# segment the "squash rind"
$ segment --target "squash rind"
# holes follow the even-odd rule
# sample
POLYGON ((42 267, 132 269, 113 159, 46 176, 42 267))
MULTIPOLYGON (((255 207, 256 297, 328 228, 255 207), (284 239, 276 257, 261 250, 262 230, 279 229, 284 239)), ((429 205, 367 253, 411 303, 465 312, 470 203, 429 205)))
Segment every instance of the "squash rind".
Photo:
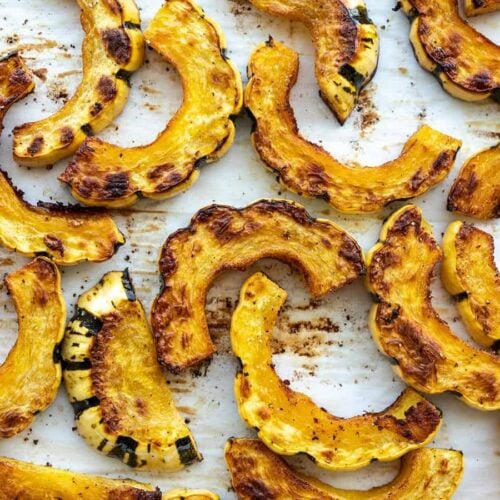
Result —
POLYGON ((500 10, 500 0, 464 0, 464 10, 466 15, 470 17, 493 12, 500 10))
POLYGON ((424 193, 446 177, 452 167, 462 142, 426 126, 421 127, 406 143, 399 158, 376 167, 347 166, 339 162, 321 147, 306 140, 300 134, 289 101, 289 94, 296 80, 298 68, 298 56, 293 50, 278 42, 271 40, 256 48, 250 59, 249 68, 250 80, 245 91, 245 105, 255 122, 252 138, 253 145, 263 162, 280 176, 280 180, 286 188, 302 196, 322 198, 337 210, 344 212, 373 212, 379 210, 392 201, 413 198, 424 193))
POLYGON ((109 456, 116 457, 131 467, 146 470, 174 471, 202 458, 192 435, 176 408, 162 371, 157 363, 153 339, 142 305, 136 298, 133 286, 127 272, 111 272, 106 274, 98 285, 80 296, 75 313, 66 330, 62 350, 64 380, 70 401, 74 409, 78 432, 95 448, 109 456))
POLYGON ((439 316, 431 304, 430 286, 435 267, 441 259, 441 251, 432 234, 432 229, 422 216, 421 210, 417 206, 408 205, 393 213, 385 223, 382 229, 379 242, 369 252, 366 285, 378 302, 371 307, 369 323, 373 337, 381 352, 394 359, 397 364, 393 369, 404 381, 416 389, 429 394, 437 394, 451 390, 468 405, 481 410, 500 410, 500 356, 477 349, 461 340, 439 316))

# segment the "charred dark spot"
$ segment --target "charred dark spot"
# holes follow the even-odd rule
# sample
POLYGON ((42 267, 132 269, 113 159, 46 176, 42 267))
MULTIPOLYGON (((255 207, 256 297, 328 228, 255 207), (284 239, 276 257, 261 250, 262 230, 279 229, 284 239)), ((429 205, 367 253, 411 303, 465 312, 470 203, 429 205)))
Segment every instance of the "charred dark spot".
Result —
POLYGON ((105 177, 104 196, 105 198, 110 199, 120 198, 126 194, 129 188, 129 180, 127 174, 124 172, 119 172, 117 173, 109 174, 105 177))
POLYGON ((9 76, 9 84, 14 87, 23 86, 30 84, 32 80, 30 76, 23 68, 19 67, 14 70, 9 76))
POLYGON ((35 155, 40 152, 43 146, 44 142, 44 138, 40 136, 35 138, 34 138, 30 145, 28 146, 27 150, 28 154, 33 155, 35 155))
POLYGON ((492 76, 489 72, 485 70, 477 73, 471 76, 467 83, 467 87, 476 90, 480 92, 488 91, 490 89, 495 86, 492 76))
POLYGON ((394 222, 391 229, 391 232, 398 233, 407 234, 412 228, 417 234, 420 230, 421 224, 421 219, 418 212, 417 208, 411 208, 404 211, 394 222))
POLYGON ((97 90, 101 97, 104 103, 113 100, 117 93, 116 85, 113 79, 108 76, 104 75, 100 77, 100 78, 97 84, 97 90))
POLYGON ((69 127, 63 127, 60 132, 60 141, 62 145, 68 145, 72 143, 74 139, 74 134, 71 128, 69 127))
POLYGON ((253 500, 272 500, 276 498, 274 492, 270 491, 267 486, 262 480, 258 479, 244 478, 242 482, 239 482, 236 489, 239 494, 244 498, 250 498, 253 500))
POLYGON ((364 274, 366 270, 363 260, 362 254, 360 249, 358 245, 351 239, 345 238, 339 250, 339 255, 346 260, 352 264, 355 268, 357 273, 364 274))
POLYGON ((63 243, 58 237, 54 235, 49 234, 44 237, 44 244, 51 250, 55 252, 57 252, 62 256, 64 256, 64 247, 63 243))
POLYGON ((421 170, 423 169, 419 169, 412 177, 409 182, 410 184, 410 191, 415 192, 419 189, 426 179, 426 174, 421 170))
POLYGON ((91 106, 90 111, 90 115, 94 117, 96 116, 102 111, 103 107, 101 103, 100 102, 96 102, 91 106))
POLYGON ((102 32, 101 35, 103 41, 107 52, 118 64, 125 65, 129 62, 131 55, 131 43, 128 35, 124 29, 120 28, 115 28, 111 29, 108 29, 102 32))

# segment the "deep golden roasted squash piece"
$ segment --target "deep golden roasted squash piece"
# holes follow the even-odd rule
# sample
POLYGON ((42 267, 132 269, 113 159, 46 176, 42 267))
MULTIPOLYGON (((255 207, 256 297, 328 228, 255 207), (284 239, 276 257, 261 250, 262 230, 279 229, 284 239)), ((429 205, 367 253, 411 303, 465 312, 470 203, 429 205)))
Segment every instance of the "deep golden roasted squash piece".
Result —
POLYGON ((435 268, 441 259, 441 251, 432 234, 432 229, 424 219, 419 207, 408 205, 395 212, 383 226, 379 242, 371 250, 368 257, 369 268, 366 280, 368 288, 377 301, 372 308, 369 321, 372 334, 381 351, 396 361, 395 371, 404 381, 419 390, 432 395, 451 390, 470 406, 483 410, 500 410, 500 357, 473 347, 460 339, 439 316, 432 306, 430 287, 435 268))
POLYGON ((81 295, 78 301, 75 313, 66 331, 62 348, 63 370, 64 379, 69 398, 75 412, 78 432, 94 447, 103 453, 121 460, 129 466, 145 470, 157 470, 172 471, 177 470, 201 458, 192 434, 176 408, 162 371, 157 362, 153 339, 142 305, 137 299, 127 271, 107 273, 98 285, 81 295))
POLYGON ((109 259, 124 242, 124 237, 108 214, 69 206, 39 202, 37 206, 32 206, 23 200, 22 193, 13 186, 6 173, 0 170, 0 244, 12 250, 29 256, 47 255, 59 265, 72 265, 85 261, 100 262, 109 259))
POLYGON ((401 0, 402 8, 411 21, 410 40, 419 64, 437 77, 445 90, 454 97, 467 101, 480 101, 490 97, 500 102, 500 47, 476 30, 461 17, 458 8, 458 0, 401 0))
POLYGON ((227 465, 232 477, 232 485, 239 500, 259 500, 263 499, 282 500, 298 499, 323 500, 443 500, 450 499, 460 483, 463 472, 463 457, 461 452, 447 449, 422 448, 409 453, 402 458, 400 471, 397 477, 388 484, 368 490, 347 490, 336 488, 312 478, 296 473, 283 459, 276 455, 256 439, 230 439, 226 444, 225 455, 227 465))
POLYGON ((112 207, 124 207, 135 203, 140 195, 152 198, 166 198, 188 188, 198 177, 201 164, 214 161, 224 155, 232 144, 235 131, 232 116, 239 113, 242 103, 242 87, 240 74, 225 55, 225 42, 223 33, 215 22, 206 17, 203 11, 191 0, 171 0, 162 6, 145 32, 148 44, 178 70, 184 87, 184 101, 182 106, 154 142, 146 146, 126 148, 110 144, 96 138, 88 138, 59 179, 71 185, 72 193, 82 204, 112 207))
POLYGON ((290 91, 296 81, 298 66, 298 55, 291 49, 273 40, 257 47, 250 59, 249 72, 251 77, 245 92, 245 105, 255 120, 255 127, 252 134, 253 144, 261 159, 272 171, 276 171, 285 187, 303 196, 323 198, 337 210, 345 212, 370 212, 379 210, 392 201, 411 198, 422 194, 446 177, 452 166, 461 142, 425 125, 407 141, 399 158, 377 167, 346 166, 340 163, 321 147, 306 140, 300 135, 289 100, 290 91))
POLYGON ((372 78, 378 65, 379 40, 376 26, 369 17, 364 0, 351 1, 341 0, 249 0, 255 7, 269 14, 301 22, 309 29, 315 49, 315 71, 320 90, 320 95, 333 112, 341 125, 345 122, 356 105, 360 91, 372 78))
POLYGON ((151 485, 130 480, 113 479, 73 472, 46 466, 41 466, 8 458, 0 457, 0 475, 2 482, 0 489, 0 500, 20 499, 25 500, 75 500, 160 500, 164 499, 175 500, 217 500, 218 496, 208 491, 200 490, 175 490, 162 494, 158 488, 153 488, 151 485))
POLYGON ((500 217, 500 144, 478 153, 470 158, 463 166, 449 193, 447 207, 449 211, 456 212, 472 217, 483 219, 496 218, 500 217))
POLYGON ((500 10, 500 0, 464 0, 464 8, 466 16, 475 16, 500 10))
POLYGON ((449 225, 443 239, 443 262, 441 271, 443 283, 450 294, 454 295, 462 319, 466 326, 468 331, 476 342, 487 347, 496 345, 500 349, 500 274, 495 264, 495 256, 494 240, 491 235, 473 226, 457 221, 449 225))
POLYGON ((379 413, 368 413, 350 418, 339 418, 316 405, 308 396, 294 391, 279 378, 274 368, 271 345, 272 333, 279 311, 286 299, 287 293, 262 273, 256 273, 245 282, 241 290, 239 303, 233 315, 231 325, 231 338, 233 351, 241 363, 235 382, 235 397, 241 417, 249 426, 256 429, 261 440, 275 452, 283 455, 306 454, 319 466, 331 470, 355 470, 367 465, 374 460, 391 461, 430 442, 440 428, 442 414, 438 408, 411 389, 405 390, 392 405, 379 413))
POLYGON ((46 409, 55 399, 61 380, 61 367, 58 353, 60 342, 63 336, 66 317, 66 308, 61 289, 61 279, 57 267, 46 258, 37 258, 29 264, 7 276, 5 282, 15 304, 19 326, 17 342, 10 352, 5 362, 0 367, 0 437, 5 438, 14 436, 28 427, 38 413, 46 409))
POLYGON ((5 56, 0 58, 0 135, 3 129, 3 120, 7 112, 13 104, 32 92, 35 87, 32 74, 25 64, 23 58, 16 53, 10 53, 5 56))
POLYGON ((19 126, 14 129, 14 159, 20 164, 34 167, 50 165, 74 153, 87 136, 92 135, 107 127, 122 110, 129 95, 129 80, 132 72, 141 67, 144 56, 144 42, 140 27, 140 16, 134 0, 76 0, 81 10, 81 22, 85 33, 82 48, 83 78, 74 95, 58 112, 44 119, 19 126))
POLYGON ((299 268, 302 272, 313 295, 319 297, 352 281, 365 271, 362 252, 355 240, 333 222, 322 219, 313 219, 301 205, 283 200, 262 199, 243 209, 219 205, 213 205, 200 210, 193 218, 189 226, 172 234, 163 246, 159 264, 164 283, 163 289, 154 302, 151 315, 159 361, 172 371, 177 372, 210 358, 215 350, 209 334, 205 314, 205 301, 207 292, 218 273, 223 270, 242 270, 262 258, 271 257, 280 259, 299 268))

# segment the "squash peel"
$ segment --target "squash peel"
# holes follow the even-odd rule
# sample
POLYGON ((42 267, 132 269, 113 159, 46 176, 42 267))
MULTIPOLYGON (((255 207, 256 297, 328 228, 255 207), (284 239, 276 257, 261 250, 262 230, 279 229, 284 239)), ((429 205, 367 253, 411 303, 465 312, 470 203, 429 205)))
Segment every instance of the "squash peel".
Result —
POLYGON ((385 223, 381 231, 380 242, 373 247, 368 256, 369 269, 366 278, 367 287, 377 300, 371 310, 369 323, 372 334, 380 350, 396 362, 395 371, 404 381, 418 390, 431 394, 452 391, 470 406, 482 410, 500 410, 500 357, 473 347, 457 337, 432 307, 430 286, 435 267, 441 259, 441 251, 433 237, 431 229, 418 207, 409 205, 395 212, 385 223))
POLYGON ((257 429, 258 437, 273 451, 282 455, 307 454, 318 466, 331 470, 355 470, 365 466, 375 460, 390 461, 431 441, 438 431, 441 423, 441 411, 428 401, 411 389, 404 391, 392 405, 379 413, 368 413, 350 418, 339 418, 318 407, 308 396, 294 391, 279 378, 274 369, 271 346, 272 332, 280 310, 286 299, 287 293, 262 273, 256 273, 245 282, 241 290, 239 303, 233 315, 231 325, 231 338, 233 351, 241 363, 235 382, 235 397, 241 417, 251 427, 257 429))
POLYGON ((467 101, 480 101, 490 97, 500 101, 500 47, 478 32, 460 16, 456 0, 437 0, 430 2, 423 0, 401 0, 401 6, 411 21, 410 40, 419 63, 422 67, 436 76, 445 90, 454 97, 467 101))
POLYGON ((161 369, 156 360, 153 338, 141 304, 136 298, 133 286, 127 272, 111 272, 106 274, 98 285, 80 296, 74 316, 68 326, 62 347, 63 372, 66 388, 75 413, 78 432, 94 447, 103 453, 121 460, 129 466, 143 470, 157 470, 172 471, 180 469, 196 460, 201 460, 194 438, 177 410, 161 369))
POLYGON ((493 12, 500 10, 500 0, 464 0, 464 6, 465 14, 470 17, 493 12))
POLYGON ((353 1, 337 0, 249 0, 255 7, 269 14, 302 22, 310 31, 315 50, 315 73, 320 89, 320 95, 342 125, 356 106, 361 89, 370 82, 377 68, 379 48, 379 40, 376 26, 369 17, 364 0, 353 1))
POLYGON ((250 79, 245 92, 245 105, 256 123, 252 136, 253 145, 263 162, 280 176, 280 180, 286 188, 300 195, 325 199, 335 209, 345 212, 371 212, 379 210, 392 201, 411 198, 422 194, 446 177, 452 167, 461 142, 426 126, 421 127, 406 143, 399 158, 377 167, 346 166, 339 162, 320 146, 307 141, 300 135, 289 101, 289 94, 296 80, 298 68, 298 56, 293 50, 275 41, 271 40, 256 49, 251 56, 249 66, 250 79))
POLYGON ((159 265, 164 284, 152 307, 151 317, 159 361, 172 371, 177 372, 208 359, 216 352, 209 334, 204 310, 207 291, 218 273, 223 270, 242 270, 262 258, 273 257, 294 265, 302 271, 312 294, 318 297, 351 282, 364 272, 363 254, 355 240, 333 222, 322 219, 313 219, 301 205, 283 200, 262 199, 243 209, 220 205, 212 205, 201 210, 193 217, 189 226, 170 235, 162 249, 159 265))
POLYGON ((112 207, 124 207, 135 203, 140 195, 157 199, 169 197, 190 186, 198 177, 200 164, 214 161, 225 154, 233 142, 235 129, 231 118, 239 113, 242 103, 242 87, 240 74, 225 55, 224 35, 215 22, 206 17, 203 11, 191 0, 171 0, 163 5, 145 32, 148 44, 179 71, 185 92, 183 105, 165 128, 152 143, 146 146, 124 148, 107 143, 97 138, 87 139, 59 179, 71 186, 73 196, 84 204, 112 207))
POLYGON ((494 240, 491 235, 473 226, 457 221, 449 225, 443 239, 443 261, 441 273, 443 282, 449 293, 453 295, 457 302, 457 307, 469 333, 476 342, 484 346, 489 347, 496 345, 500 346, 500 274, 495 264, 494 255, 494 240))
POLYGON ((445 449, 423 448, 410 452, 402 458, 400 471, 397 477, 389 483, 369 490, 348 490, 336 488, 315 479, 297 473, 280 457, 274 454, 257 440, 240 438, 227 441, 225 449, 226 462, 232 477, 232 485, 239 500, 271 499, 276 500, 287 500, 294 498, 317 500, 385 500, 389 499, 408 500, 420 499, 425 500, 446 500, 450 499, 460 483, 463 472, 463 457, 461 452, 445 449))
POLYGON ((11 437, 26 429, 32 422, 37 414, 47 408, 55 400, 61 380, 61 368, 58 354, 60 341, 62 340, 66 318, 66 308, 61 289, 61 278, 57 267, 46 258, 38 258, 22 268, 8 275, 5 282, 15 304, 19 325, 18 339, 0 370, 0 437, 11 437))
POLYGON ((144 42, 140 27, 139 12, 133 0, 77 0, 81 10, 81 22, 85 33, 82 50, 83 78, 75 93, 63 107, 53 115, 38 121, 24 124, 14 129, 14 159, 20 164, 33 167, 50 165, 74 153, 87 136, 97 133, 109 125, 112 121, 123 109, 129 94, 129 80, 132 72, 141 67, 144 57, 144 42))

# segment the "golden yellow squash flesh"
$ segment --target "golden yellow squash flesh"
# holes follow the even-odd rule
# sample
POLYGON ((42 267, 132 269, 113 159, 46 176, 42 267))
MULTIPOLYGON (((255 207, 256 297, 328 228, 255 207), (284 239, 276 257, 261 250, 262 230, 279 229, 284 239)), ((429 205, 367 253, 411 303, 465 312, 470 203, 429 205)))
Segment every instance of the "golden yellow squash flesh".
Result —
POLYGON ((289 19, 302 22, 310 31, 315 50, 315 71, 320 90, 320 95, 333 112, 341 124, 345 122, 355 107, 361 90, 373 77, 378 64, 379 40, 376 26, 369 17, 364 0, 249 0, 253 5, 264 12, 289 19))
POLYGON ((198 177, 200 164, 213 161, 225 154, 232 144, 235 131, 232 117, 240 112, 242 101, 242 87, 240 74, 226 57, 224 35, 218 26, 191 0, 171 0, 162 6, 145 32, 145 36, 149 45, 177 69, 183 82, 184 101, 180 109, 152 144, 145 146, 125 148, 110 144, 96 138, 88 138, 59 179, 71 185, 72 193, 82 204, 112 207, 122 207, 130 205, 137 201, 139 195, 154 198, 169 197, 190 186, 198 177))
POLYGON ((0 457, 0 477, 2 477, 2 484, 0 488, 0 500, 20 499, 25 500, 118 500, 181 500, 185 499, 196 500, 217 500, 218 496, 208 491, 202 490, 175 490, 162 494, 159 489, 147 484, 129 480, 115 479, 72 472, 52 467, 35 465, 30 463, 3 457, 0 457))
POLYGON ((445 449, 423 448, 410 452, 402 458, 400 471, 396 478, 387 484, 367 490, 348 490, 336 488, 312 478, 297 473, 282 459, 273 453, 256 439, 229 439, 225 449, 225 459, 232 478, 232 485, 239 500, 289 500, 293 499, 314 500, 447 500, 451 498, 460 483, 463 472, 463 457, 461 452, 445 449))
POLYGON ((62 348, 63 369, 64 379, 69 398, 75 412, 78 432, 94 447, 103 453, 121 460, 129 466, 143 470, 155 470, 172 471, 180 469, 194 461, 201 460, 196 444, 184 420, 178 412, 162 371, 157 362, 153 339, 142 305, 136 298, 133 286, 127 272, 110 272, 104 276, 100 283, 79 297, 75 313, 66 331, 62 348))
POLYGON ((395 371, 404 381, 418 390, 431 394, 453 391, 466 403, 480 410, 500 410, 500 357, 478 349, 461 340, 439 316, 432 306, 430 287, 435 268, 441 259, 441 251, 433 236, 431 228, 423 218, 419 207, 409 205, 395 212, 383 226, 379 241, 368 255, 367 287, 376 299, 370 314, 370 326, 373 336, 381 351, 396 361, 395 371))
POLYGON ((500 348, 500 274, 495 264, 494 255, 495 255, 494 240, 491 235, 473 226, 457 221, 449 225, 443 239, 443 249, 442 280, 448 292, 454 296, 457 302, 457 307, 468 331, 476 342, 487 347, 496 345, 500 348))
POLYGON ((341 164, 321 147, 306 140, 299 133, 294 115, 289 102, 290 91, 296 81, 299 63, 297 53, 278 42, 271 40, 256 49, 250 58, 249 71, 251 77, 245 92, 245 105, 255 120, 255 126, 252 136, 253 145, 263 162, 273 171, 278 173, 281 181, 287 189, 307 197, 316 197, 324 199, 335 209, 345 212, 371 212, 379 210, 392 201, 411 198, 421 195, 446 177, 452 167, 461 142, 424 125, 407 141, 399 158, 376 167, 365 167, 341 164))
POLYGON ((449 211, 481 219, 500 218, 500 144, 478 153, 470 158, 463 166, 449 193, 447 207, 449 211))
POLYGON ((233 351, 242 363, 235 381, 235 397, 241 418, 251 427, 257 429, 259 438, 275 452, 283 455, 306 454, 319 466, 331 470, 356 470, 375 460, 390 461, 431 441, 439 429, 441 422, 441 413, 439 409, 411 389, 404 391, 392 405, 379 413, 368 413, 350 418, 340 418, 330 414, 315 404, 308 396, 294 391, 279 378, 274 369, 271 346, 273 328, 280 310, 286 299, 286 292, 260 272, 250 277, 242 287, 239 303, 233 315, 231 325, 231 338, 233 351))
POLYGON ((138 69, 142 64, 144 56, 144 42, 140 27, 140 19, 138 10, 133 0, 77 0, 81 13, 81 23, 85 33, 82 48, 83 78, 75 93, 63 107, 53 115, 38 121, 24 124, 14 129, 14 159, 20 164, 35 167, 50 165, 74 153, 87 136, 95 134, 108 126, 123 109, 129 94, 129 80, 132 72, 138 69))
POLYGON ((205 302, 208 289, 219 272, 223 270, 242 270, 262 258, 272 257, 294 265, 302 271, 311 292, 315 297, 319 297, 356 279, 365 270, 361 249, 353 238, 331 221, 312 218, 301 205, 283 200, 262 199, 243 209, 237 209, 228 206, 214 205, 204 208, 193 217, 189 226, 176 232, 169 237, 163 247, 159 264, 164 286, 153 305, 151 316, 159 361, 172 371, 177 372, 210 358, 216 350, 209 335, 205 313, 205 302))
POLYGON ((457 0, 401 0, 402 8, 411 20, 410 40, 420 65, 438 77, 444 89, 454 97, 468 101, 484 100, 490 97, 500 101, 500 47, 477 31, 460 16, 457 0))
POLYGON ((500 0, 464 0, 464 8, 466 16, 475 16, 500 10, 500 0))
POLYGON ((0 437, 6 438, 14 436, 28 427, 38 413, 46 409, 55 399, 61 380, 61 368, 58 355, 59 345, 63 335, 66 318, 66 308, 61 289, 61 281, 59 272, 56 266, 45 258, 37 258, 29 264, 7 276, 5 283, 15 305, 19 324, 18 337, 4 364, 0 366, 0 437))

